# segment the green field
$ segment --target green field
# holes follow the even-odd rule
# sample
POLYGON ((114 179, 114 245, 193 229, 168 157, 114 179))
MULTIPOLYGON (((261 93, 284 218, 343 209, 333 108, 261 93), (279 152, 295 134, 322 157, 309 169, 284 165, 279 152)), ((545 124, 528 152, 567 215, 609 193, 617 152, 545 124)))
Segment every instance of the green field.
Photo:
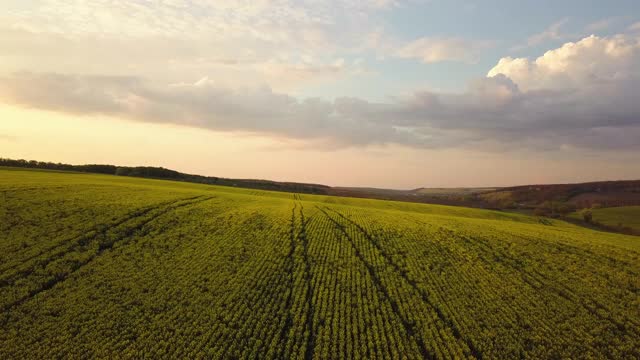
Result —
POLYGON ((463 196, 470 195, 487 192, 496 191, 496 188, 421 188, 417 190, 417 193, 428 195, 439 196, 463 196))
MULTIPOLYGON (((640 233, 640 206, 628 206, 624 207, 618 207, 594 209, 592 210, 593 221, 611 228, 629 228, 632 232, 640 233)), ((578 212, 570 215, 574 218, 582 220, 582 215, 578 212)))
POLYGON ((640 358, 640 238, 594 231, 555 220, 542 221, 528 216, 466 208, 271 192, 109 176, 6 169, 0 171, 0 359, 50 358, 213 358, 326 359, 473 358, 496 359, 600 358, 623 359, 640 358))

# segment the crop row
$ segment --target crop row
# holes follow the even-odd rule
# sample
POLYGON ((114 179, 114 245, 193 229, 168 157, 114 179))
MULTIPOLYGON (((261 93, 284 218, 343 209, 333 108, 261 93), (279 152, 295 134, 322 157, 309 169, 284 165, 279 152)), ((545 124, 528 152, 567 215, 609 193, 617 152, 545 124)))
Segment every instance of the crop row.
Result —
MULTIPOLYGON (((527 264, 528 257, 523 253, 514 256, 499 250, 495 244, 504 244, 509 237, 503 233, 498 241, 491 243, 483 236, 467 237, 464 232, 453 231, 446 227, 427 223, 412 227, 406 219, 394 219, 395 225, 389 223, 387 218, 365 217, 354 211, 349 218, 354 227, 366 233, 379 244, 379 248, 397 263, 407 278, 423 291, 433 294, 433 302, 446 314, 462 333, 469 337, 483 354, 493 357, 510 354, 514 357, 528 354, 543 357, 569 356, 578 353, 589 353, 595 357, 624 357, 638 354, 632 345, 637 332, 633 301, 625 305, 616 298, 616 311, 609 305, 604 312, 584 305, 596 301, 585 290, 587 286, 569 289, 569 284, 557 280, 563 275, 557 273, 541 274, 548 268, 527 264), (623 322, 613 319, 618 311, 629 319, 623 322), (402 228, 401 233, 393 228, 402 228)), ((537 244, 535 255, 544 254, 551 246, 537 244)), ((511 252, 519 250, 518 246, 512 246, 511 252)), ((607 293, 598 290, 599 297, 607 293)))
POLYGON ((0 304, 4 309, 0 322, 0 358, 66 358, 109 357, 132 358, 354 359, 541 358, 640 358, 639 293, 637 253, 610 246, 605 241, 578 238, 581 233, 550 225, 514 221, 508 216, 496 215, 486 219, 471 218, 457 209, 454 216, 398 210, 379 203, 376 208, 344 205, 350 200, 310 201, 311 196, 283 196, 237 191, 167 193, 133 187, 123 189, 77 188, 90 201, 56 202, 56 196, 72 199, 71 188, 8 191, 0 216, 12 218, 0 231, 8 239, 0 245, 15 255, 0 263, 0 304), (62 215, 39 207, 50 202, 64 211, 62 215), (38 208, 30 218, 20 205, 38 208), (118 206, 108 198, 114 194, 127 206, 118 206), (42 199, 28 199, 28 193, 43 193, 42 199), (88 223, 86 214, 95 214, 95 220, 88 223), (51 219, 70 223, 63 227, 51 219))

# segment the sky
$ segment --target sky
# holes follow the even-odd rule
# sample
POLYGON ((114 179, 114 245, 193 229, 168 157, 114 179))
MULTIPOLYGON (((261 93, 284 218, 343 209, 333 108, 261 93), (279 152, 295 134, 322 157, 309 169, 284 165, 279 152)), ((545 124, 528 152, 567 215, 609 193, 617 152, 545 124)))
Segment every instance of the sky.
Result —
POLYGON ((406 189, 421 187, 496 186, 538 183, 559 183, 640 178, 640 3, 636 0, 603 1, 587 0, 525 1, 479 0, 221 0, 75 0, 0 0, 0 156, 79 164, 90 163, 159 166, 202 175, 309 182, 338 186, 360 186, 406 189))

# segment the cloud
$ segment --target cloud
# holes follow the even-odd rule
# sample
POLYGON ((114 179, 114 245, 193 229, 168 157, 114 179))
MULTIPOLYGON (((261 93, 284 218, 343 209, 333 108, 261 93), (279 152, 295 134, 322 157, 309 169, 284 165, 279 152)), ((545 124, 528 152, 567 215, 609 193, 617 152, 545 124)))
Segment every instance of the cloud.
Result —
POLYGON ((496 66, 488 72, 488 76, 494 76, 498 74, 503 74, 514 80, 523 90, 570 88, 610 83, 617 84, 636 77, 640 74, 640 40, 632 36, 620 35, 604 38, 592 35, 576 42, 568 42, 559 48, 547 52, 533 61, 525 58, 502 58, 496 66))
POLYGON ((144 39, 144 46, 139 46, 142 40, 120 39, 88 36, 71 38, 57 34, 39 34, 21 30, 7 30, 0 27, 0 66, 4 71, 13 72, 25 69, 43 73, 52 72, 115 75, 133 75, 171 83, 208 76, 230 86, 253 86, 267 84, 281 91, 291 91, 305 85, 356 75, 365 71, 362 64, 344 58, 329 51, 325 53, 307 49, 302 41, 298 51, 283 49, 266 49, 257 45, 249 49, 242 46, 233 47, 229 45, 203 42, 199 40, 186 41, 178 38, 149 37, 144 39))
POLYGON ((349 76, 362 71, 349 60, 337 67, 335 62, 351 54, 351 49, 361 44, 369 29, 374 28, 381 21, 376 14, 384 12, 387 7, 401 6, 401 1, 364 1, 342 0, 315 1, 279 0, 239 0, 219 1, 197 0, 145 1, 119 1, 103 0, 63 2, 52 0, 32 0, 27 7, 20 2, 9 2, 0 13, 0 68, 4 72, 21 71, 75 73, 110 75, 133 75, 163 81, 167 83, 209 76, 227 84, 253 86, 266 84, 280 91, 291 91, 310 82, 349 76))
POLYGON ((170 123, 223 131, 241 131, 304 139, 317 139, 336 144, 361 144, 392 141, 401 143, 403 134, 394 135, 395 130, 389 125, 364 121, 360 116, 374 111, 375 106, 360 100, 341 99, 331 102, 319 99, 299 100, 288 95, 277 93, 266 87, 233 89, 219 86, 205 77, 198 82, 158 86, 138 78, 125 77, 19 73, 0 79, 0 99, 17 105, 77 114, 104 114, 148 122, 170 123))
POLYGON ((5 27, 41 34, 60 34, 70 38, 92 36, 140 39, 147 37, 159 37, 188 39, 207 38, 208 43, 227 42, 237 45, 276 44, 280 47, 290 45, 324 48, 349 37, 361 26, 376 21, 375 14, 389 8, 401 6, 408 1, 394 0, 366 0, 362 1, 346 0, 309 1, 287 0, 230 0, 220 1, 198 0, 134 1, 121 1, 103 0, 83 1, 31 0, 28 6, 10 3, 6 5, 0 19, 5 27))
POLYGON ((568 36, 562 33, 561 29, 569 20, 568 18, 564 18, 552 24, 547 28, 543 32, 535 34, 526 39, 526 45, 521 45, 513 47, 512 50, 517 51, 530 47, 533 47, 541 44, 549 40, 562 40, 567 38, 568 36))
POLYGON ((620 17, 610 17, 608 18, 602 19, 598 21, 591 23, 586 26, 586 30, 593 32, 602 31, 607 29, 620 20, 620 17))
POLYGON ((491 43, 484 41, 476 42, 460 38, 445 38, 423 37, 407 44, 401 47, 396 51, 395 55, 401 58, 418 59, 425 63, 434 63, 446 61, 469 62, 474 62, 480 50, 489 47, 491 43))
POLYGON ((31 107, 78 114, 105 114, 144 122, 169 123, 221 131, 240 131, 302 140, 313 146, 360 146, 386 144, 397 144, 420 148, 469 148, 508 151, 519 149, 543 150, 573 148, 594 149, 640 149, 640 102, 635 98, 640 89, 640 40, 628 34, 603 38, 591 36, 550 51, 534 60, 523 58, 504 58, 484 77, 470 82, 466 90, 460 93, 417 92, 388 103, 374 103, 356 98, 338 98, 332 101, 317 98, 301 99, 264 87, 248 87, 230 88, 208 78, 192 83, 164 84, 135 77, 18 73, 0 79, 0 101, 31 107))
POLYGON ((640 22, 637 22, 629 26, 629 31, 640 31, 640 22))

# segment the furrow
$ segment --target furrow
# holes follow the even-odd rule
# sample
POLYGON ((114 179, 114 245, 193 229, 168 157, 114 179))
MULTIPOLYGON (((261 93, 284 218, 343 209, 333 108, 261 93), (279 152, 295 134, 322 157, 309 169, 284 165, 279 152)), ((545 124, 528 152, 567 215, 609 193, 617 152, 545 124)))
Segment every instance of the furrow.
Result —
POLYGON ((116 238, 111 243, 105 244, 100 244, 97 252, 83 261, 75 264, 69 271, 61 275, 48 280, 35 289, 31 290, 28 294, 13 301, 3 305, 3 311, 8 311, 28 301, 43 292, 50 289, 66 280, 73 274, 84 267, 103 254, 107 250, 113 248, 114 245, 123 241, 129 238, 146 225, 160 217, 174 210, 206 201, 213 197, 204 198, 200 197, 193 198, 180 200, 165 207, 156 214, 138 224, 131 228, 127 228, 122 236, 116 238))

